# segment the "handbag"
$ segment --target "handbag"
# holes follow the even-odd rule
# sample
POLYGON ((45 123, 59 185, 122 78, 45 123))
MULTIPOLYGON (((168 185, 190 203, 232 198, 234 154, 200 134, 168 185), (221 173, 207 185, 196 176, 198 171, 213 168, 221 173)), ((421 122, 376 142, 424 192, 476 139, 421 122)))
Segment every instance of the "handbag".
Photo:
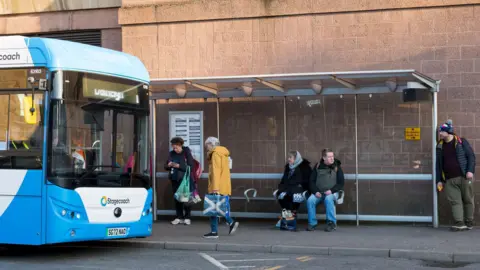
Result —
POLYGON ((280 230, 289 231, 297 231, 297 221, 296 214, 293 218, 289 218, 289 219, 282 217, 280 221, 280 225, 279 226, 280 230))
POLYGON ((180 202, 189 202, 191 196, 190 187, 190 168, 191 167, 187 166, 187 169, 184 175, 181 183, 174 195, 175 199, 180 202))
POLYGON ((212 217, 227 217, 231 214, 229 212, 230 208, 229 201, 229 196, 226 196, 214 194, 206 194, 204 200, 204 206, 203 215, 212 217))

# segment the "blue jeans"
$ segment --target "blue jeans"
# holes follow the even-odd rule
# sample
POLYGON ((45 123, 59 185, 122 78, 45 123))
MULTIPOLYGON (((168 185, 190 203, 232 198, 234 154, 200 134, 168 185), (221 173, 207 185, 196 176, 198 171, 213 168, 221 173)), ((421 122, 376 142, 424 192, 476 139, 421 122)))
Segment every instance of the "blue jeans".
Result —
MULTIPOLYGON (((211 231, 211 232, 216 233, 218 232, 218 217, 212 217, 214 216, 210 217, 211 231)), ((227 214, 225 218, 227 222, 229 225, 233 223, 234 222, 232 218, 231 218, 229 214, 227 214)))
POLYGON ((326 196, 324 195, 320 198, 318 198, 313 194, 309 197, 307 201, 308 217, 308 224, 311 226, 315 226, 319 223, 316 218, 316 208, 319 203, 324 202, 326 211, 326 217, 327 221, 330 221, 336 224, 336 209, 335 202, 338 198, 338 193, 334 193, 326 196))

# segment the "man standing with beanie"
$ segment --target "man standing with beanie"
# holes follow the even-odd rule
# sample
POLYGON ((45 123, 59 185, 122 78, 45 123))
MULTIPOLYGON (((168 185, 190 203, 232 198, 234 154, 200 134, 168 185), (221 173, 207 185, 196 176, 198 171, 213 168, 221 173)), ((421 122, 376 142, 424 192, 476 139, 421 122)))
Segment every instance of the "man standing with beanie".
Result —
POLYGON ((439 141, 436 148, 436 177, 438 190, 441 191, 445 184, 445 190, 447 198, 452 208, 452 212, 455 223, 451 228, 454 231, 470 230, 473 228, 474 208, 474 186, 475 159, 475 155, 469 143, 465 138, 461 138, 455 134, 451 119, 439 127, 439 141))

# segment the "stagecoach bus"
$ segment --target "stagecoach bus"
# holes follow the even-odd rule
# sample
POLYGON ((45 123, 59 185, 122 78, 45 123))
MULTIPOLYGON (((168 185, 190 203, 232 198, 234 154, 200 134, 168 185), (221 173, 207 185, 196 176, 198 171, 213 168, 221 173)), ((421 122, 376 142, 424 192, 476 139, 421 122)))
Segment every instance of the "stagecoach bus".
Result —
POLYGON ((152 229, 152 194, 150 168, 149 135, 149 76, 145 67, 138 58, 125 53, 83 44, 53 39, 16 36, 0 36, 0 244, 38 245, 69 242, 140 237, 150 236, 152 229))

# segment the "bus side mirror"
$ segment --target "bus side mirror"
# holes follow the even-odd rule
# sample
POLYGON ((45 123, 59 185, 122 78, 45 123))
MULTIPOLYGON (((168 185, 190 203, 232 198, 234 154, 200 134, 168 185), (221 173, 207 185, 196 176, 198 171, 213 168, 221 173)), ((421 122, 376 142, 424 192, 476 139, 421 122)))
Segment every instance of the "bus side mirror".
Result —
POLYGON ((33 98, 30 96, 25 96, 23 102, 24 106, 23 107, 24 113, 23 111, 24 117, 24 122, 28 124, 34 125, 38 123, 38 120, 37 115, 38 109, 36 108, 36 104, 33 104, 33 98), (31 108, 35 108, 35 110, 31 110, 31 108))

